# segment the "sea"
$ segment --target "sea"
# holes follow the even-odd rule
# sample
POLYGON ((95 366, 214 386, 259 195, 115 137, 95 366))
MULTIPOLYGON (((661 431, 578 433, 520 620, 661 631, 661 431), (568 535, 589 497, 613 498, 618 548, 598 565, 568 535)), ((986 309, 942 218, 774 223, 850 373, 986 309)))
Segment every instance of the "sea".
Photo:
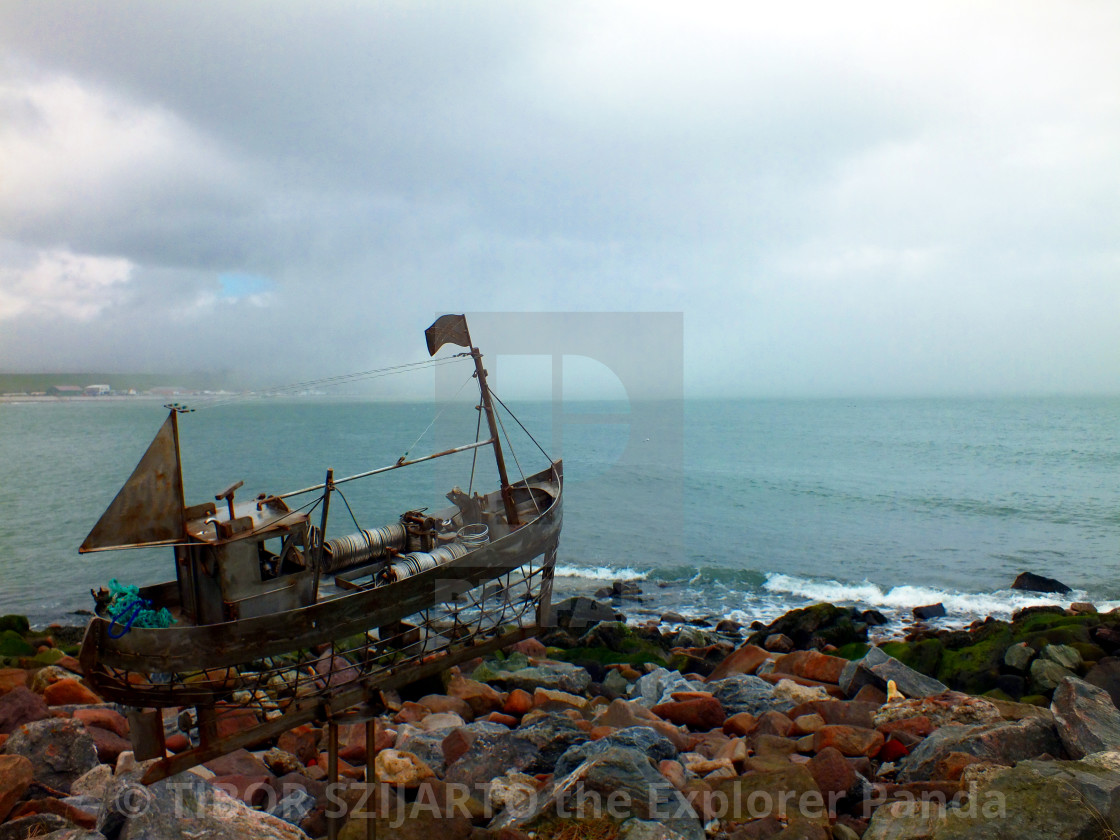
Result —
MULTIPOLYGON (((769 621, 786 611, 820 601, 880 610, 900 633, 917 605, 944 604, 944 626, 959 626, 1035 604, 1092 601, 1102 610, 1120 606, 1120 397, 1063 397, 884 399, 691 399, 683 401, 521 401, 498 413, 508 437, 506 459, 514 479, 564 457, 564 522, 557 568, 556 597, 592 593, 617 581, 633 581, 642 593, 617 605, 631 621, 647 621, 673 612, 690 620, 769 621), (1059 579, 1074 591, 1059 597, 1010 589, 1011 582, 1024 570, 1059 579)), ((78 554, 78 547, 128 476, 167 415, 160 401, 149 398, 0 401, 0 613, 26 613, 35 625, 84 623, 93 590, 116 581, 143 585, 174 578, 170 548, 78 554)), ((182 397, 194 411, 179 416, 187 503, 203 502, 240 480, 239 498, 299 489, 322 482, 328 467, 341 478, 478 439, 481 417, 470 400, 390 402, 366 398, 322 395, 245 399, 182 397)), ((489 492, 498 482, 489 449, 479 449, 344 484, 331 504, 328 537, 392 522, 408 509, 443 506, 450 486, 489 492)), ((293 508, 315 501, 309 494, 291 499, 293 508)))

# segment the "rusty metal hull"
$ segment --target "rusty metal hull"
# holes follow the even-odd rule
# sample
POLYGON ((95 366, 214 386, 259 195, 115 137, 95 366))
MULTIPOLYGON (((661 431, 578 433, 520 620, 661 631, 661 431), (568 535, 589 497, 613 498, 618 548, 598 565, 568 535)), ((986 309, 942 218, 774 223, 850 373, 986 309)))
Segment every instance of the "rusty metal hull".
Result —
MULTIPOLYGON (((160 758, 145 781, 153 781, 234 749, 262 741, 304 721, 328 719, 355 704, 377 701, 380 693, 534 634, 549 609, 554 564, 562 522, 562 464, 558 462, 523 483, 549 502, 520 527, 444 565, 389 584, 361 586, 302 608, 214 624, 133 629, 118 639, 110 635, 111 621, 98 616, 90 621, 80 655, 88 680, 104 698, 140 709, 194 706, 201 743, 179 756, 165 759, 162 744, 137 745, 137 749, 160 758)), ((174 581, 144 591, 156 601, 177 598, 174 581)), ((491 500, 500 506, 502 497, 494 492, 491 500)))

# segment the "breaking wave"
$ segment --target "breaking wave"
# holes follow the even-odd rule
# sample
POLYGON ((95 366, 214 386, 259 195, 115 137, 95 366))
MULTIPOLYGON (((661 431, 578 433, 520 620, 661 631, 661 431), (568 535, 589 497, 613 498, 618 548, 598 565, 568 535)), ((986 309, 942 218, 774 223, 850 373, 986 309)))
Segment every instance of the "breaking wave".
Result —
MULTIPOLYGON (((774 594, 781 594, 814 600, 856 604, 860 606, 895 611, 906 611, 918 606, 941 603, 949 614, 958 617, 1008 617, 1017 610, 1030 606, 1053 605, 1068 607, 1072 602, 1088 600, 1085 591, 1076 590, 1064 596, 1015 590, 1000 590, 992 592, 968 593, 911 585, 897 586, 887 589, 867 581, 859 583, 843 583, 833 580, 817 580, 776 573, 768 576, 762 589, 774 594)), ((1112 609, 1118 602, 1097 603, 1098 610, 1112 609)))
POLYGON ((555 567, 554 576, 559 577, 580 578, 613 582, 619 580, 627 581, 632 580, 645 580, 648 576, 648 572, 638 571, 628 567, 616 568, 606 566, 588 567, 559 564, 555 567))

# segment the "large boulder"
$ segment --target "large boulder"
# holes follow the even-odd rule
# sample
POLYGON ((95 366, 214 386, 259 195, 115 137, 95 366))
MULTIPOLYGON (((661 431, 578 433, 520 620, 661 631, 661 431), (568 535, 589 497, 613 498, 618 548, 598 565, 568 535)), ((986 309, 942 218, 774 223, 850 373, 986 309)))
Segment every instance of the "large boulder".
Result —
POLYGON ((591 677, 584 668, 569 663, 550 661, 539 661, 538 664, 518 669, 497 671, 486 680, 489 684, 498 686, 504 690, 520 689, 532 693, 538 688, 562 691, 577 694, 583 693, 591 685, 591 677))
POLYGON ((543 816, 554 813, 577 817, 607 815, 620 823, 632 818, 657 821, 686 840, 705 840, 704 831, 692 807, 680 792, 666 780, 646 755, 635 748, 612 746, 589 758, 564 777, 557 778, 536 797, 509 806, 489 824, 492 831, 529 826, 543 816))
POLYGON ((863 659, 848 664, 841 673, 839 685, 849 696, 853 696, 864 685, 872 685, 885 690, 889 681, 894 681, 898 690, 907 697, 914 698, 927 697, 943 693, 948 689, 944 684, 905 665, 879 648, 869 648, 863 659))
POLYGON ((1120 657, 1109 656, 1102 658, 1091 667, 1084 677, 1085 681, 1106 691, 1111 698, 1114 705, 1120 708, 1120 657))
POLYGON ((5 819, 30 786, 33 779, 33 767, 31 763, 26 757, 15 755, 0 755, 0 823, 5 819))
POLYGON ((1022 761, 1014 767, 994 774, 971 795, 966 807, 948 810, 932 835, 933 840, 1084 840, 1113 837, 1120 826, 1117 804, 1120 791, 1120 753, 1099 753, 1080 761, 1022 761))
POLYGON ((45 719, 50 713, 42 697, 22 685, 18 685, 0 697, 0 734, 10 734, 24 724, 45 719))
POLYGON ((550 621, 546 622, 546 626, 557 626, 567 629, 576 629, 581 630, 600 622, 621 620, 618 612, 608 603, 604 603, 582 596, 575 596, 562 601, 552 606, 550 614, 550 621))
POLYGON ((1070 587, 1055 579, 1046 577, 1030 572, 1024 572, 1019 574, 1011 585, 1011 589, 1044 593, 1067 594, 1072 591, 1070 587))
POLYGON ((566 750, 557 762, 554 770, 555 776, 564 776, 574 771, 581 763, 613 746, 620 746, 637 749, 656 762, 674 759, 678 756, 678 750, 669 739, 650 728, 638 726, 621 729, 595 741, 590 741, 573 746, 566 750))
POLYGON ((1054 693, 1051 709, 1056 720, 1058 734, 1069 755, 1075 760, 1092 753, 1120 748, 1120 712, 1104 690, 1079 679, 1071 677, 1063 680, 1054 693))
POLYGON ((99 764, 95 743, 81 723, 71 719, 52 718, 26 724, 10 736, 4 745, 3 752, 9 755, 22 755, 33 764, 35 781, 69 794, 71 783, 99 764))
POLYGON ((799 648, 818 647, 828 643, 838 647, 854 642, 863 642, 867 640, 867 625, 861 621, 861 615, 857 610, 840 607, 827 603, 817 604, 788 612, 763 629, 756 632, 749 640, 753 644, 761 644, 770 635, 786 635, 799 648))
POLYGON ((676 692, 689 692, 704 688, 702 684, 689 681, 678 672, 673 671, 663 668, 656 668, 635 681, 630 688, 630 696, 632 700, 647 708, 672 700, 671 695, 676 692))
POLYGON ((529 744, 536 750, 536 759, 525 768, 528 773, 551 773, 558 759, 572 746, 586 742, 589 738, 588 734, 570 718, 562 714, 549 713, 535 718, 528 723, 511 732, 512 737, 529 744))
POLYGON ((1041 718, 1031 718, 1013 722, 1000 722, 972 726, 958 725, 943 726, 929 735, 899 762, 898 780, 902 782, 927 781, 933 778, 939 763, 953 752, 968 754, 995 764, 1009 765, 1046 754, 1053 756, 1060 754, 1062 747, 1053 724, 1041 718))
POLYGON ((759 677, 752 675, 738 675, 706 683, 706 687, 720 703, 728 716, 746 712, 758 717, 770 710, 783 712, 792 708, 794 704, 775 695, 773 685, 759 677))
POLYGON ((118 777, 107 787, 97 828, 106 837, 116 837, 120 840, 196 840, 202 836, 210 840, 306 840, 307 835, 297 827, 278 817, 253 809, 189 772, 156 783, 146 788, 141 786, 128 774, 118 777))

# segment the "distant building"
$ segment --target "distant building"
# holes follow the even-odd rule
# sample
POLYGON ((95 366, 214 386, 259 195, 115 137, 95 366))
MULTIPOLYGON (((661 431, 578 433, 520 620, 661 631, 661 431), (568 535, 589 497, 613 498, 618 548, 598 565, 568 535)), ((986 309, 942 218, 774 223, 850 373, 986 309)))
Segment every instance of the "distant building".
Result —
POLYGON ((105 384, 96 384, 92 385, 88 385, 84 388, 83 392, 85 396, 106 396, 110 394, 111 389, 109 385, 105 384))
POLYGON ((181 386, 159 386, 150 389, 149 393, 154 395, 163 396, 167 396, 186 395, 192 393, 190 390, 181 386))
POLYGON ((72 385, 51 385, 46 390, 46 394, 52 396, 80 396, 84 394, 82 386, 72 385))

